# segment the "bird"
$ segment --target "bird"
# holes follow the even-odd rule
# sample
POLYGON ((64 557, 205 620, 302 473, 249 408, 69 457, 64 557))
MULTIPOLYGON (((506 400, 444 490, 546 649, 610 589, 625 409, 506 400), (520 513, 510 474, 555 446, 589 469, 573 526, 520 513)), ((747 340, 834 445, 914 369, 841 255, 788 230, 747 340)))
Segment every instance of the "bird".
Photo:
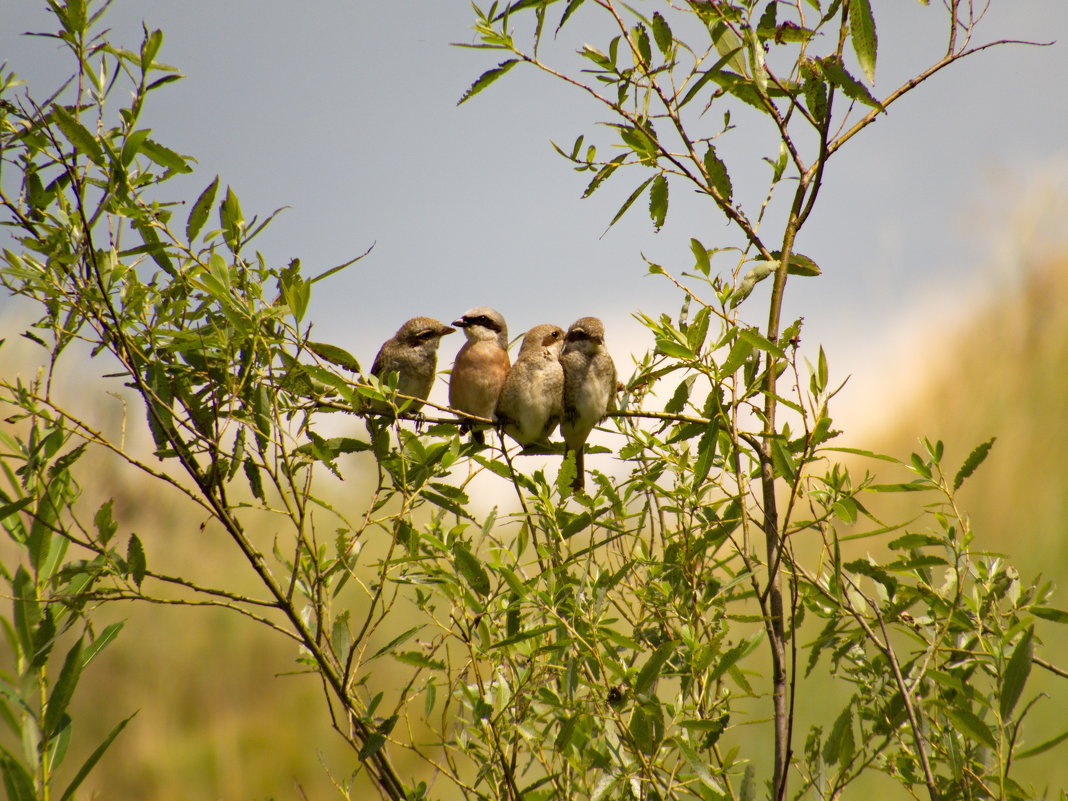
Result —
MULTIPOLYGON (((449 383, 449 405, 456 410, 483 418, 494 419, 496 407, 501 390, 511 366, 508 354, 508 330, 503 316, 496 310, 482 306, 469 310, 451 324, 464 330, 466 341, 458 353, 454 362, 449 383)), ((483 432, 466 423, 465 428, 472 428, 472 439, 481 445, 484 440, 483 432)))
MULTIPOLYGON (((383 381, 392 373, 397 373, 397 393, 424 400, 428 399, 436 374, 438 346, 442 337, 456 330, 430 317, 415 317, 404 323, 392 338, 382 345, 372 365, 371 374, 383 381)), ((371 403, 371 409, 384 413, 392 410, 387 404, 371 403)), ((418 401, 412 401, 407 409, 413 413, 419 411, 423 404, 418 401)))
POLYGON ((519 354, 503 386, 496 412, 504 431, 522 445, 546 442, 560 420, 562 412, 564 374, 559 361, 565 333, 560 327, 550 324, 542 324, 533 327, 525 334, 519 354))
POLYGON ((593 427, 603 419, 607 411, 615 406, 615 394, 617 387, 617 374, 613 360, 605 348, 603 323, 596 317, 583 317, 571 325, 566 334, 560 361, 564 373, 563 414, 560 425, 566 452, 575 452, 576 475, 573 482, 573 489, 582 489, 584 485, 584 445, 593 427))

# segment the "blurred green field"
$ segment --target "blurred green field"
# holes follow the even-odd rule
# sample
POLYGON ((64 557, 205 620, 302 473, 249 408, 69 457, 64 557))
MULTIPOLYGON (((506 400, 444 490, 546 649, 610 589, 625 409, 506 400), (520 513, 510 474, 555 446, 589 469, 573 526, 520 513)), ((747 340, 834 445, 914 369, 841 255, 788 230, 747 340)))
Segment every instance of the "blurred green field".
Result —
MULTIPOLYGON (((156 799, 324 799, 337 797, 327 771, 344 778, 353 768, 353 758, 331 728, 321 688, 313 676, 296 674, 295 646, 258 625, 219 609, 129 604, 102 608, 98 625, 121 619, 127 624, 118 639, 88 670, 74 706, 76 758, 124 716, 139 712, 85 785, 82 797, 156 799)), ((1025 578, 1040 573, 1058 586, 1054 604, 1068 609, 1068 472, 1062 452, 1068 439, 1068 250, 1034 265, 1016 289, 977 309, 970 321, 944 345, 951 356, 908 405, 887 405, 886 428, 871 441, 846 443, 906 457, 922 435, 945 440, 948 468, 955 469, 975 445, 993 436, 999 438, 988 460, 965 486, 960 499, 972 518, 978 548, 1007 554, 1025 578)), ((121 534, 136 531, 145 543, 149 562, 179 575, 188 570, 207 582, 255 591, 254 578, 233 547, 189 508, 111 458, 94 456, 92 485, 85 488, 87 509, 114 495, 121 534)), ((1053 697, 1038 706, 1025 736, 1031 745, 1064 729, 1063 688, 1037 668, 1032 679, 1053 697)), ((1068 765, 1058 751, 1056 757, 1040 756, 1020 766, 1022 779, 1053 790, 1068 786, 1068 765)), ((824 680, 802 682, 797 707, 805 716, 840 707, 846 689, 824 680)), ((881 517, 896 519, 916 515, 918 499, 912 494, 878 496, 871 504, 881 517)), ((351 482, 332 488, 337 503, 359 492, 357 475, 369 464, 366 455, 342 465, 351 482)), ((1046 655, 1057 664, 1068 664, 1064 637, 1045 643, 1046 655)), ((892 786, 877 777, 849 794, 885 796, 892 786)), ((103 422, 117 432, 122 425, 117 403, 108 400, 103 422)), ((259 544, 269 550, 272 537, 267 520, 259 544)), ((749 745, 767 736, 754 728, 749 745)), ((415 763, 400 766, 404 775, 417 770, 415 763)))

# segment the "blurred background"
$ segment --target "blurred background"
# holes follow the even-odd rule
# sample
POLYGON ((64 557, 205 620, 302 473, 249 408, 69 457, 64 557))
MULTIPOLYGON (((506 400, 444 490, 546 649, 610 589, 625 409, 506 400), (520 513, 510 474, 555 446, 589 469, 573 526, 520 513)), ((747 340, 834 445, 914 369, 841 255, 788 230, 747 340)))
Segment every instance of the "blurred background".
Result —
MULTIPOLYGON (((675 313, 680 298, 667 281, 646 275, 642 254, 677 273, 690 267, 689 236, 711 247, 735 242, 720 219, 676 189, 666 227, 654 234, 641 201, 607 234, 607 224, 639 178, 623 179, 580 202, 589 175, 575 175, 548 143, 567 147, 600 118, 586 99, 521 68, 461 107, 455 104, 472 80, 502 58, 450 45, 475 42, 468 3, 252 0, 115 0, 105 19, 113 40, 136 49, 143 24, 166 33, 161 58, 186 76, 160 93, 145 114, 157 140, 199 161, 195 175, 172 180, 168 192, 193 200, 216 173, 239 194, 247 217, 289 207, 255 244, 275 264, 298 256, 313 275, 373 248, 368 257, 319 287, 310 312, 316 338, 346 347, 368 366, 379 344, 411 315, 451 320, 473 305, 490 304, 505 312, 513 337, 538 322, 601 316, 621 375, 651 343, 632 313, 675 313)), ((1063 91, 1068 49, 1059 41, 1043 47, 1012 45, 990 49, 933 77, 834 157, 814 216, 797 245, 824 269, 821 278, 792 281, 787 318, 804 314, 803 350, 826 347, 833 377, 847 381, 834 413, 852 445, 907 456, 920 436, 943 439, 954 469, 975 444, 997 435, 994 451, 962 493, 982 547, 1007 553, 1026 577, 1040 571, 1059 585, 1057 605, 1065 607, 1068 480, 1061 451, 1068 442, 1068 106, 1063 91)), ((293 674, 292 648, 230 617, 201 609, 109 608, 128 627, 89 675, 99 686, 77 700, 104 733, 120 715, 141 711, 89 782, 101 798, 331 798, 324 765, 341 776, 351 769, 331 730, 314 680, 293 674)), ((187 511, 152 498, 128 474, 102 463, 94 493, 119 496, 115 517, 150 541, 149 558, 210 565, 230 580, 245 569, 187 511)), ((943 9, 903 1, 880 10, 876 93, 883 94, 942 55, 943 9)), ((54 27, 42 1, 0 0, 0 60, 44 96, 70 73, 70 63, 55 41, 21 35, 54 27)), ((978 38, 1051 42, 1068 34, 1068 5, 1061 0, 994 0, 978 38)), ((21 363, 18 335, 31 310, 0 297, 0 365, 21 363)), ((763 192, 768 168, 740 142, 733 183, 747 194, 763 192)), ((462 343, 455 335, 442 343, 442 367, 462 343)))

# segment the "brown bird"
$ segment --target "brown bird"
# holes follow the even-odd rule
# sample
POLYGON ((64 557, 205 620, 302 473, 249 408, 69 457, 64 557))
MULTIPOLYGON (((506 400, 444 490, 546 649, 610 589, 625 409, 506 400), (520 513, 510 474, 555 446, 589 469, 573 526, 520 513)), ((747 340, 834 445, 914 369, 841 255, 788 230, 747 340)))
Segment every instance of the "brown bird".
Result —
POLYGON ((564 331, 556 325, 544 324, 531 328, 524 337, 519 354, 504 384, 497 406, 497 416, 505 431, 523 446, 536 442, 546 442, 560 420, 562 413, 563 389, 563 372, 559 359, 564 337, 564 331))
MULTIPOLYGON (((449 384, 449 405, 464 413, 495 420, 495 410, 501 390, 510 369, 507 326, 502 315, 489 307, 475 307, 452 323, 463 329, 467 339, 454 361, 449 384)), ((483 433, 476 428, 472 433, 473 440, 480 443, 484 442, 483 433)))
MULTIPOLYGON (((394 336, 381 346, 370 372, 384 382, 389 374, 397 373, 397 393, 425 400, 429 395, 436 375, 437 351, 441 338, 455 330, 434 319, 426 317, 415 317, 404 323, 394 336)), ((373 403, 370 408, 380 412, 387 412, 391 409, 385 404, 373 403)), ((417 412, 422 406, 422 402, 414 401, 407 407, 410 412, 417 412)))
POLYGON ((573 484, 574 490, 584 487, 584 445, 593 427, 602 420, 609 409, 614 408, 617 381, 615 365, 604 344, 604 325, 598 318, 584 316, 569 327, 560 360, 564 375, 563 416, 560 425, 567 451, 575 453, 576 474, 573 484))

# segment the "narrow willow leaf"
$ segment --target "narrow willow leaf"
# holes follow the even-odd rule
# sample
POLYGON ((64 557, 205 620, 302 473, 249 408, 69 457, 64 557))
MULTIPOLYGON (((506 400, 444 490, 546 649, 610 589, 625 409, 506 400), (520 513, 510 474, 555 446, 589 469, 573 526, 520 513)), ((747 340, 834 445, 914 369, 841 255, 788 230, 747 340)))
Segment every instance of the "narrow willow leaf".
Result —
POLYGON ((1037 755, 1053 748, 1068 739, 1068 730, 1054 737, 1031 748, 1018 752, 1014 755, 1016 759, 1022 759, 1037 755))
POLYGON ((713 146, 709 145, 703 160, 706 173, 709 183, 717 192, 722 200, 728 204, 732 202, 733 189, 731 180, 725 164, 717 155, 713 146))
POLYGON ((1041 607, 1037 606, 1031 608, 1032 613, 1037 617, 1057 623, 1064 624, 1068 623, 1068 611, 1063 610, 1051 607, 1041 607))
POLYGON ((485 72, 475 81, 461 97, 457 104, 461 104, 480 92, 506 73, 518 63, 518 59, 510 59, 501 63, 496 67, 485 72))
POLYGON ((633 689, 636 694, 645 694, 651 691, 664 665, 676 649, 677 643, 673 640, 661 644, 650 656, 636 678, 633 689))
POLYGON ((416 651, 409 651, 391 654, 399 662, 415 667, 441 671, 445 670, 445 664, 441 661, 431 659, 420 652, 416 651))
POLYGON ((654 39, 658 48, 665 57, 669 57, 674 43, 672 32, 665 18, 658 11, 653 13, 652 22, 652 29, 654 39))
POLYGON ((611 228, 629 209, 646 188, 653 180, 653 178, 648 178, 639 185, 622 205, 610 222, 607 228, 611 228))
POLYGON ((136 534, 131 534, 127 549, 127 553, 126 557, 128 570, 132 579, 140 587, 144 579, 146 572, 146 558, 143 546, 136 534))
POLYGON ((1000 705, 1000 712, 1003 721, 1008 719, 1020 697, 1031 671, 1033 654, 1033 627, 1029 627, 1023 635, 1013 652, 1006 667, 1002 682, 1000 705))
POLYGON ((489 594, 491 588, 490 579, 481 562, 476 556, 471 553, 463 543, 457 541, 453 546, 454 563, 458 571, 477 594, 484 596, 489 594))
POLYGON ((851 760, 855 750, 855 741, 853 731, 853 713, 852 706, 848 705, 839 715, 835 722, 824 746, 823 753, 823 761, 832 765, 845 765, 851 760))
POLYGON ((194 204, 189 214, 186 227, 187 238, 191 244, 199 232, 200 232, 208 217, 213 204, 219 183, 219 177, 217 176, 205 189, 194 204))
POLYGON ((664 224, 668 208, 668 182, 665 174, 659 173, 653 180, 650 190, 650 200, 649 207, 650 215, 656 231, 660 230, 664 224))
POLYGON ((707 277, 710 272, 710 257, 708 251, 698 239, 694 238, 690 239, 691 249, 695 257, 695 268, 707 277))
POLYGON ((851 41, 859 63, 869 83, 874 84, 877 46, 877 38, 875 22, 872 11, 870 0, 849 0, 849 17, 851 41))
POLYGON ((602 167, 595 175, 583 193, 581 198, 586 198, 593 194, 599 187, 627 158, 627 154, 621 154, 613 159, 602 167))
POLYGON ((83 668, 89 665, 95 656, 114 640, 125 624, 122 621, 112 624, 103 629, 85 649, 82 658, 83 664, 83 668))
POLYGON ((334 364, 352 372, 360 372, 361 368, 356 359, 344 349, 331 344, 308 341, 304 342, 308 349, 329 363, 334 364))
POLYGON ((146 139, 141 143, 140 151, 155 163, 176 173, 188 173, 193 171, 184 158, 174 151, 150 139, 146 139))
POLYGON ((31 497, 26 497, 6 504, 0 507, 0 522, 29 505, 35 500, 31 497))
POLYGON ((82 657, 83 639, 78 639, 68 652, 61 669, 59 677, 47 701, 43 725, 43 733, 49 737, 53 736, 60 725, 69 705, 80 677, 84 663, 82 657))
POLYGON ((649 34, 644 25, 638 24, 631 31, 629 37, 631 43, 640 61, 639 66, 650 67, 652 55, 649 34))
POLYGON ((570 0, 556 28, 557 35, 570 18, 575 11, 581 6, 584 0, 570 0))
POLYGON ((125 727, 133 717, 132 714, 117 725, 85 761, 60 798, 60 801, 69 801, 75 792, 117 736, 125 727))
POLYGON ((101 544, 106 546, 117 530, 117 524, 112 517, 113 499, 108 499, 97 511, 94 517, 94 524, 97 530, 101 544))
POLYGON ((841 89, 851 99, 880 110, 885 110, 881 102, 876 99, 863 84, 858 81, 833 57, 828 57, 817 60, 824 75, 830 82, 841 89))
POLYGON ((742 52, 744 46, 742 41, 734 31, 724 22, 715 23, 710 32, 716 49, 720 56, 727 59, 726 63, 739 74, 744 74, 746 70, 746 59, 742 52))
POLYGON ((678 745, 686 762, 697 777, 705 786, 721 797, 727 797, 726 791, 720 783, 714 778, 709 769, 705 758, 696 752, 685 740, 679 738, 675 740, 678 745))
POLYGON ((104 165, 104 155, 103 148, 92 133, 87 129, 69 112, 62 105, 53 105, 53 118, 60 130, 77 151, 87 156, 90 160, 99 165, 104 165))
POLYGON ((997 749, 996 739, 988 726, 974 713, 964 707, 944 707, 945 714, 956 724, 957 729, 971 739, 984 745, 993 750, 997 749))
POLYGON ((5 752, 0 752, 0 769, 3 775, 4 784, 9 801, 37 801, 38 796, 35 791, 33 778, 22 765, 5 752))
POLYGON ((228 187, 225 197, 219 208, 220 225, 223 231, 228 248, 236 255, 240 247, 241 239, 245 226, 245 219, 243 215, 238 197, 231 187, 228 187))
POLYGON ((954 490, 958 490, 965 480, 970 477, 986 458, 992 446, 996 440, 996 436, 976 447, 969 455, 956 474, 954 481, 954 490))

